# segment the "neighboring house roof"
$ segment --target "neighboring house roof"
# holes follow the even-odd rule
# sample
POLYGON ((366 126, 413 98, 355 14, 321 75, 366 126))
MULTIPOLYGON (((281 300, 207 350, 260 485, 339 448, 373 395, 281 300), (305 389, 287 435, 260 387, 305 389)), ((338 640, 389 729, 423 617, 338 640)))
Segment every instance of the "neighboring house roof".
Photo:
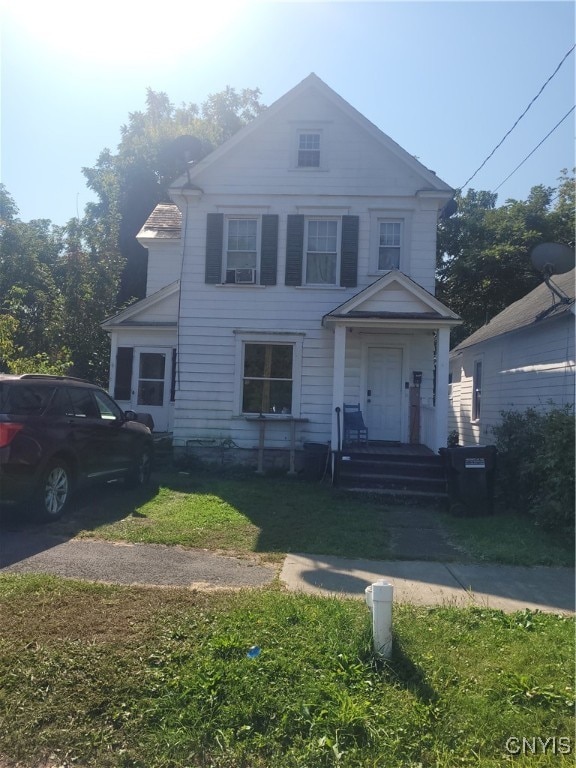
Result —
POLYGON ((544 321, 564 316, 570 313, 574 314, 575 290, 575 269, 561 275, 553 276, 552 281, 561 291, 569 297, 569 302, 562 302, 553 293, 544 282, 528 294, 505 309, 493 318, 490 322, 479 329, 455 347, 452 353, 458 352, 465 348, 504 334, 538 325, 544 321))
POLYGON ((144 224, 137 236, 138 239, 180 239, 182 223, 182 214, 176 205, 162 203, 157 205, 144 224))
POLYGON ((253 120, 242 128, 228 140, 203 159, 191 166, 186 174, 179 177, 171 186, 174 191, 183 187, 190 188, 194 186, 191 182, 201 172, 225 155, 248 136, 258 129, 306 91, 313 90, 327 98, 399 159, 405 163, 422 178, 423 191, 444 193, 447 199, 452 195, 454 190, 397 143, 353 107, 314 73, 312 73, 272 104, 253 120))

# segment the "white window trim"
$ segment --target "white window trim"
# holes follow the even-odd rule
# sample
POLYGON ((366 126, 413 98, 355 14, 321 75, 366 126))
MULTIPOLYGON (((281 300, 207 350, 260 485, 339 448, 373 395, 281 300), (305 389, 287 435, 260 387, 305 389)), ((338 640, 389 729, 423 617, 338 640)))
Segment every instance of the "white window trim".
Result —
POLYGON ((411 214, 405 211, 383 210, 372 210, 370 213, 370 237, 369 274, 376 275, 383 275, 391 270, 379 269, 379 250, 380 228, 380 223, 401 223, 401 239, 398 270, 406 274, 410 274, 410 247, 412 224, 412 218, 411 214))
MULTIPOLYGON (((235 353, 234 402, 234 416, 241 417, 245 415, 242 411, 242 398, 244 374, 244 348, 246 343, 261 344, 290 345, 293 349, 292 392, 292 412, 289 417, 300 418, 301 409, 302 365, 304 333, 284 332, 234 331, 236 344, 235 353)), ((280 414, 266 414, 267 418, 288 418, 280 414)))
POLYGON ((256 221, 256 282, 258 283, 260 277, 261 239, 261 234, 262 218, 261 214, 243 212, 241 213, 225 213, 224 218, 223 249, 222 262, 222 283, 226 285, 226 275, 228 267, 228 248, 229 222, 233 220, 252 220, 256 221))
POLYGON ((315 215, 306 215, 305 218, 303 251, 302 268, 302 286, 314 288, 340 288, 341 243, 342 231, 342 218, 337 216, 315 215), (306 276, 307 270, 308 246, 308 229, 310 221, 336 221, 336 256, 335 279, 335 283, 323 283, 325 282, 315 283, 307 282, 306 276))

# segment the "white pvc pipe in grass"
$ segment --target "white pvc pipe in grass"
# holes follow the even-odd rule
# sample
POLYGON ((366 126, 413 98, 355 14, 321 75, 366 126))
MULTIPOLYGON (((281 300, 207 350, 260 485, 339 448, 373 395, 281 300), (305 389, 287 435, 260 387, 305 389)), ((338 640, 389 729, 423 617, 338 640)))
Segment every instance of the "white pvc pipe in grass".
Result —
POLYGON ((365 600, 372 613, 373 637, 374 651, 378 656, 389 659, 392 652, 392 616, 393 594, 393 585, 381 579, 365 588, 365 600))

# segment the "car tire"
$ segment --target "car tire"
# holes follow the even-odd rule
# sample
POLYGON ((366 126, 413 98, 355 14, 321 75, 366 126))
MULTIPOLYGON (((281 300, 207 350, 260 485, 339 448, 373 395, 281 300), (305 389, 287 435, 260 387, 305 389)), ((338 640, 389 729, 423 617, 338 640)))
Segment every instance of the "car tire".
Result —
POLYGON ((72 491, 72 474, 67 464, 63 460, 56 459, 49 462, 44 470, 38 490, 35 506, 35 511, 40 518, 45 521, 58 520, 66 510, 69 504, 72 491))
POLYGON ((126 484, 130 487, 143 487, 149 483, 152 467, 152 456, 150 450, 143 450, 141 454, 140 454, 134 467, 126 477, 126 484))

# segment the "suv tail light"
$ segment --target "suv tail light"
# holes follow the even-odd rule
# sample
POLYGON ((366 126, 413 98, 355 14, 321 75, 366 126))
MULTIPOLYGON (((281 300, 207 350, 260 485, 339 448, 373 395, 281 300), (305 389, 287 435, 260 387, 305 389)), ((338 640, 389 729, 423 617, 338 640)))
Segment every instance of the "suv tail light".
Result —
POLYGON ((14 438, 23 428, 25 424, 13 422, 0 422, 0 448, 8 446, 14 438))

